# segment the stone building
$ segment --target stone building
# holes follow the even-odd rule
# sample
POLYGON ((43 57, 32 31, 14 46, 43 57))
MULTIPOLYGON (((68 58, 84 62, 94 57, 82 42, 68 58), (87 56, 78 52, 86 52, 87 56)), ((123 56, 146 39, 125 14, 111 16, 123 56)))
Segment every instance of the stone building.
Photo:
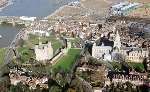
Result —
POLYGON ((67 32, 66 26, 67 27, 65 23, 60 20, 59 21, 55 23, 55 27, 54 28, 55 32, 62 33, 67 32))
POLYGON ((122 72, 110 72, 109 71, 108 76, 112 82, 117 83, 124 83, 130 81, 132 84, 137 85, 143 85, 145 83, 145 79, 147 79, 147 74, 145 73, 141 73, 131 72, 128 74, 126 74, 122 72))
POLYGON ((114 41, 114 48, 112 53, 113 53, 113 56, 111 57, 115 58, 117 56, 115 55, 114 54, 114 53, 120 55, 119 57, 122 57, 120 58, 125 59, 126 62, 134 62, 139 63, 143 62, 144 58, 147 58, 149 54, 149 53, 148 49, 144 48, 134 47, 122 47, 120 39, 120 36, 117 30, 116 35, 114 41))
POLYGON ((99 58, 97 59, 102 58, 104 58, 104 55, 106 58, 106 55, 110 57, 108 58, 112 58, 110 56, 111 50, 112 52, 112 47, 110 46, 104 46, 103 44, 100 46, 96 46, 96 44, 94 44, 92 48, 92 56, 95 58, 99 58))
POLYGON ((147 58, 149 54, 149 51, 147 49, 141 48, 129 47, 125 47, 127 48, 121 48, 121 51, 120 51, 122 55, 124 55, 127 62, 134 62, 139 63, 143 62, 144 58, 147 58))
MULTIPOLYGON (((147 58, 149 54, 149 53, 148 49, 144 48, 136 47, 133 46, 129 47, 124 46, 124 48, 121 42, 121 38, 118 31, 117 31, 115 27, 114 26, 113 31, 115 34, 113 36, 113 41, 114 45, 113 46, 109 46, 105 45, 107 46, 101 45, 103 46, 96 46, 94 43, 92 50, 92 56, 96 58, 102 58, 103 60, 107 60, 111 61, 112 60, 119 61, 134 62, 139 63, 143 62, 144 58, 147 58)), ((105 42, 107 41, 105 40, 104 40, 105 42)))
POLYGON ((35 45, 35 48, 34 48, 36 56, 36 60, 39 61, 45 61, 50 60, 53 56, 53 49, 51 45, 51 42, 49 42, 46 44, 39 43, 39 45, 35 45))
POLYGON ((31 34, 41 36, 49 37, 50 35, 51 34, 47 31, 43 30, 34 30, 29 33, 31 34))

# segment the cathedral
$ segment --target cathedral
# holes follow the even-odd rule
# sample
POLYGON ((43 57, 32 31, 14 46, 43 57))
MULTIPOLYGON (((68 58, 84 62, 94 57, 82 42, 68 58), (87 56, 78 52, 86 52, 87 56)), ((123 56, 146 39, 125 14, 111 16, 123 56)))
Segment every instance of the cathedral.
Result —
MULTIPOLYGON (((94 58, 101 59, 109 61, 119 61, 134 62, 139 63, 143 62, 144 58, 148 57, 149 53, 149 52, 146 48, 130 47, 122 47, 121 40, 121 38, 118 31, 117 31, 115 27, 113 29, 113 33, 116 33, 113 36, 113 46, 110 46, 102 44, 99 47, 97 44, 97 47, 95 42, 92 48, 92 55, 94 58)), ((102 36, 101 38, 103 38, 102 36)))

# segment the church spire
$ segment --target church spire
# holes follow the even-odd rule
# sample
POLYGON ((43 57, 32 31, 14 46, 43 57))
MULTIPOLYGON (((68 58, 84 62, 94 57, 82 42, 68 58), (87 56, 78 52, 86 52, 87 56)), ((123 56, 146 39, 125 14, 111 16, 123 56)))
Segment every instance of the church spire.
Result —
POLYGON ((113 32, 117 31, 116 30, 116 25, 114 25, 113 28, 113 32))
POLYGON ((42 44, 40 36, 38 37, 39 41, 39 45, 41 45, 42 44))
POLYGON ((119 50, 121 47, 121 45, 120 36, 118 32, 119 31, 116 31, 116 35, 114 41, 114 47, 118 48, 119 50))

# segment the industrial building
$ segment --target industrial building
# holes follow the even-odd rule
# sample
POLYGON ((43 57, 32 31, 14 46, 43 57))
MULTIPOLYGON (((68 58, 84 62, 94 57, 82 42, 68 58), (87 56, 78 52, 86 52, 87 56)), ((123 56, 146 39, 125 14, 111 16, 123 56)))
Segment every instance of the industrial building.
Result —
POLYGON ((124 15, 124 16, 128 14, 128 12, 129 12, 143 5, 139 3, 132 3, 126 2, 122 2, 116 5, 112 6, 110 10, 112 11, 110 11, 113 16, 114 15, 124 15))

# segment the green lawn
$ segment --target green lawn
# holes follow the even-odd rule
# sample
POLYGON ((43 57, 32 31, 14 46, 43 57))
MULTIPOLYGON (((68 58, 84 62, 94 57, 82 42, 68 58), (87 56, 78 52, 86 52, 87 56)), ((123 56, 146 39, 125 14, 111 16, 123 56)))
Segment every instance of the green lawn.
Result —
POLYGON ((144 65, 141 63, 134 63, 130 62, 128 63, 129 67, 130 67, 134 69, 137 69, 135 68, 142 70, 144 69, 144 65))
MULTIPOLYGON (((127 62, 128 67, 138 71, 143 71, 144 69, 144 65, 141 63, 127 62)), ((121 70, 122 69, 121 65, 122 66, 119 62, 110 62, 110 64, 114 67, 112 68, 121 70)))
POLYGON ((6 49, 4 48, 0 48, 0 65, 3 64, 4 60, 5 54, 6 49))
POLYGON ((68 54, 60 59, 57 64, 56 63, 53 67, 53 69, 58 69, 59 72, 59 69, 62 69, 66 71, 66 72, 70 70, 75 62, 80 53, 81 50, 79 49, 70 49, 68 52, 68 54))
POLYGON ((20 47, 17 49, 19 53, 20 56, 21 54, 21 59, 22 63, 26 62, 27 60, 28 62, 30 58, 35 58, 35 55, 33 51, 26 47, 20 47))

